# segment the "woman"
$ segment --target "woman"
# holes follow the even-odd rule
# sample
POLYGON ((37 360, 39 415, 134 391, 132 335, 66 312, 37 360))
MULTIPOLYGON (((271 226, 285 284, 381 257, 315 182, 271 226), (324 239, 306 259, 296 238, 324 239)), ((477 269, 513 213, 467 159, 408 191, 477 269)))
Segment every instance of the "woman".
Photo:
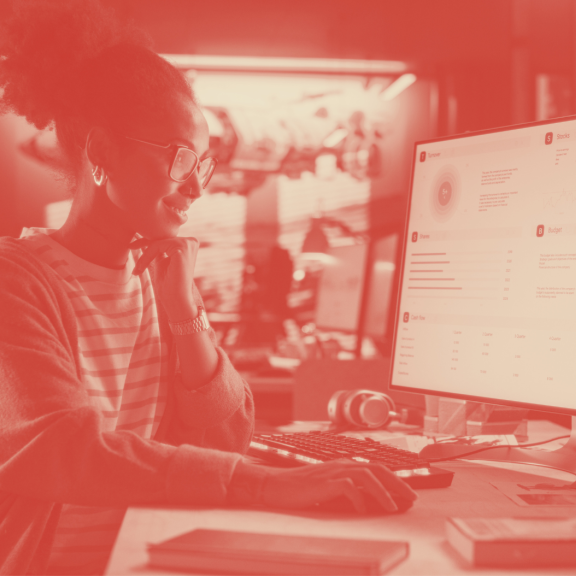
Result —
POLYGON ((371 493, 390 511, 396 508, 387 489, 414 500, 414 492, 383 467, 340 462, 288 471, 257 466, 244 459, 253 429, 254 410, 250 391, 215 341, 193 281, 198 241, 176 236, 192 203, 199 198, 215 167, 208 148, 208 129, 189 85, 179 72, 147 47, 136 30, 121 26, 94 0, 37 0, 17 3, 13 17, 1 38, 0 84, 4 89, 1 108, 24 116, 39 129, 53 124, 67 164, 66 175, 74 195, 70 215, 60 230, 25 229, 20 239, 0 238, 0 515, 0 564, 2 573, 102 574, 126 507, 137 504, 221 506, 225 504, 298 508, 346 495, 361 513, 365 508, 361 488, 371 493))

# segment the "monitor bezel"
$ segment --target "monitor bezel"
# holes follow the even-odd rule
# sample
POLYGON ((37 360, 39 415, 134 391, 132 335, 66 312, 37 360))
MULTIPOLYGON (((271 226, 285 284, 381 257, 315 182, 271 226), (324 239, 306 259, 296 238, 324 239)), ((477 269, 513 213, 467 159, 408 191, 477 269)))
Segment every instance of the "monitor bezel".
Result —
POLYGON ((404 224, 404 229, 398 286, 390 363, 390 369, 388 386, 390 390, 395 391, 410 392, 443 397, 522 408, 546 412, 565 414, 576 416, 576 409, 549 405, 536 404, 472 395, 395 385, 393 383, 396 343, 399 325, 400 307, 409 230, 408 228, 412 205, 412 201, 414 177, 417 158, 417 147, 422 145, 455 140, 481 135, 506 132, 523 128, 550 125, 570 121, 576 121, 576 114, 552 119, 505 126, 492 129, 468 132, 414 142, 414 147, 408 199, 404 224))

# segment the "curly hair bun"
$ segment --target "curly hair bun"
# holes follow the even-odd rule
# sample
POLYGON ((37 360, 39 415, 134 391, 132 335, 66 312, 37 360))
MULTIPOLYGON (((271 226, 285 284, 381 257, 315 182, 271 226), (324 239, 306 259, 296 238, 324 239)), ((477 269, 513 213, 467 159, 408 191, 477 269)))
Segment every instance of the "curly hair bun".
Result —
POLYGON ((24 117, 38 128, 43 129, 63 115, 70 106, 71 96, 78 92, 74 85, 78 81, 78 72, 86 61, 92 60, 104 50, 119 44, 126 44, 149 48, 150 42, 145 34, 130 25, 122 26, 116 18, 112 10, 105 8, 96 0, 16 0, 13 15, 0 34, 0 88, 4 89, 0 102, 0 113, 13 112, 24 117))
POLYGON ((40 130, 52 125, 63 153, 63 171, 73 184, 83 169, 85 144, 91 127, 102 126, 118 134, 127 134, 153 116, 173 109, 173 104, 182 96, 196 102, 191 87, 182 73, 152 50, 147 36, 131 25, 120 25, 112 11, 101 6, 97 0, 16 0, 15 13, 0 36, 0 113, 12 112, 24 117, 40 130))

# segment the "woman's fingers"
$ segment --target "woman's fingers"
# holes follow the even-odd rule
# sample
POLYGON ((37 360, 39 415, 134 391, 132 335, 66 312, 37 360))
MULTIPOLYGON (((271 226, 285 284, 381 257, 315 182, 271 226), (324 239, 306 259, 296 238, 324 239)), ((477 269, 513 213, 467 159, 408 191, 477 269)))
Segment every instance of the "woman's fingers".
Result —
POLYGON ((169 257, 177 253, 182 251, 182 248, 179 246, 175 246, 170 248, 169 248, 165 251, 166 257, 169 257))
POLYGON ((390 492, 411 501, 418 497, 404 482, 383 466, 376 464, 364 464, 348 461, 334 461, 329 463, 306 466, 298 469, 277 471, 271 476, 267 484, 265 501, 268 505, 294 508, 305 507, 315 503, 322 503, 341 496, 348 498, 359 512, 366 512, 366 506, 364 495, 371 495, 388 513, 399 510, 390 492))
POLYGON ((343 473, 347 474, 349 470, 360 469, 369 470, 371 473, 385 489, 411 501, 416 500, 418 496, 403 480, 383 465, 375 463, 358 463, 347 460, 339 460, 320 465, 315 465, 317 474, 327 478, 335 474, 340 475, 343 473))
POLYGON ((366 509, 362 492, 350 478, 322 478, 306 477, 294 474, 295 471, 275 471, 270 476, 266 483, 265 491, 262 500, 265 505, 273 508, 277 507, 286 508, 305 508, 343 496, 349 499, 358 512, 365 513, 366 509))
POLYGON ((152 241, 146 238, 140 238, 130 243, 129 246, 130 249, 136 249, 144 247, 150 244, 152 241))
POLYGON ((137 275, 141 274, 150 264, 156 257, 165 252, 165 248, 162 243, 156 243, 146 248, 138 260, 133 270, 132 274, 137 275))
POLYGON ((328 481, 326 492, 325 490, 326 497, 319 500, 320 503, 326 501, 331 500, 340 496, 344 496, 350 500, 357 512, 364 515, 367 511, 365 501, 361 492, 352 480, 348 478, 341 479, 328 481))
POLYGON ((132 273, 137 275, 143 272, 151 263, 157 257, 164 254, 171 256, 179 252, 185 254, 187 258, 192 259, 199 248, 199 243, 197 239, 192 237, 186 238, 177 238, 151 241, 143 238, 135 241, 130 244, 130 248, 141 248, 147 246, 138 261, 132 273))
POLYGON ((371 472, 386 489, 401 497, 414 501, 418 498, 417 493, 407 484, 393 472, 383 465, 374 463, 375 464, 359 465, 370 470, 371 472))
POLYGON ((365 493, 371 494, 380 504, 386 511, 393 512, 399 510, 393 499, 388 492, 386 488, 368 468, 351 468, 338 473, 351 480, 356 487, 362 487, 365 493))
POLYGON ((395 474, 383 465, 375 464, 370 469, 378 479, 381 482, 391 491, 400 496, 415 502, 418 497, 417 493, 405 482, 395 474))

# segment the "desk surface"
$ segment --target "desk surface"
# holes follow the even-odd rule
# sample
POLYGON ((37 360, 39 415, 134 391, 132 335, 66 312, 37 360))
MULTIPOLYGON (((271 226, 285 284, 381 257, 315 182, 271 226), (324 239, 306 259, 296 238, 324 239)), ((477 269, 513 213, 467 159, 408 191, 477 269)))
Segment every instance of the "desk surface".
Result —
MULTIPOLYGON (((330 514, 230 509, 202 509, 130 508, 126 515, 108 566, 106 574, 167 574, 146 568, 147 557, 146 542, 155 543, 196 528, 206 528, 273 533, 410 541, 410 557, 393 569, 390 574, 451 575, 472 571, 476 574, 525 574, 525 572, 472 569, 452 551, 445 539, 444 521, 447 516, 477 516, 494 517, 501 516, 576 515, 576 506, 563 508, 544 507, 536 509, 519 507, 492 486, 490 482, 539 480, 543 477, 573 482, 575 478, 571 474, 528 465, 487 464, 475 462, 450 462, 440 466, 456 472, 452 486, 445 489, 419 490, 419 499, 413 508, 404 514, 378 517, 349 516, 330 514)), ((541 574, 575 574, 573 569, 547 570, 541 574)))

